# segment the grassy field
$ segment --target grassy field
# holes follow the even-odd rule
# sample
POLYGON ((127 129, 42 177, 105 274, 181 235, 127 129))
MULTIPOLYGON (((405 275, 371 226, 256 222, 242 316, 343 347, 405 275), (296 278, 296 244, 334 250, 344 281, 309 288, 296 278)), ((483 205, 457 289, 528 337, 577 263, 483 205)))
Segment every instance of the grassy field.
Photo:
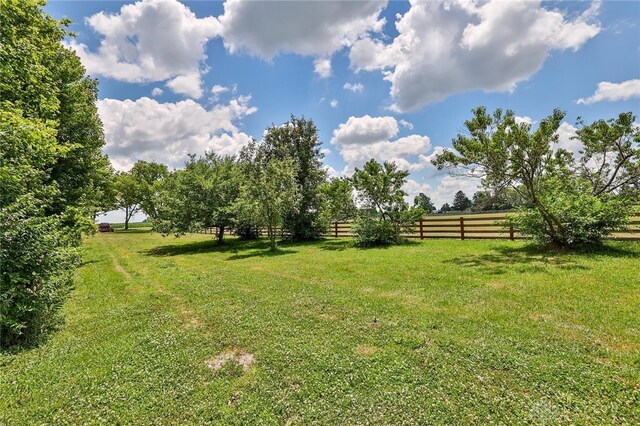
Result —
POLYGON ((640 243, 610 242, 605 250, 588 254, 541 254, 527 249, 525 242, 428 240, 397 247, 364 250, 351 247, 351 240, 330 240, 315 244, 284 245, 278 254, 268 254, 265 242, 244 243, 232 240, 218 248, 210 235, 193 235, 177 240, 138 230, 87 237, 84 264, 77 272, 77 286, 65 307, 66 324, 38 349, 0 356, 0 424, 321 424, 509 423, 624 424, 640 423, 640 243))

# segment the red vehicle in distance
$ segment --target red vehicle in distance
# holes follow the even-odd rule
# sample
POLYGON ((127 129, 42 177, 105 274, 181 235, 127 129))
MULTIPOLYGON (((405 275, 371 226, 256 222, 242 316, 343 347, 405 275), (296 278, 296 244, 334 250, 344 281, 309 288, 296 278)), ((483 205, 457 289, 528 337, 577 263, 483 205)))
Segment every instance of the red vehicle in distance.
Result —
POLYGON ((112 227, 110 223, 105 222, 98 224, 99 232, 114 232, 114 228, 112 227))

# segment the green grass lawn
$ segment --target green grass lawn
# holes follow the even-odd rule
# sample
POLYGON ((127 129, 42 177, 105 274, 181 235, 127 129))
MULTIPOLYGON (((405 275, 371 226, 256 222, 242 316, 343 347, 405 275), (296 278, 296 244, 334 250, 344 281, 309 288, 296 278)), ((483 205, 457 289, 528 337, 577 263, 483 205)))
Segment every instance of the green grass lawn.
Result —
POLYGON ((350 240, 330 240, 313 244, 284 245, 278 254, 268 254, 265 241, 245 243, 233 240, 219 248, 209 235, 192 235, 178 240, 136 230, 86 238, 84 263, 77 273, 77 286, 64 309, 66 323, 40 348, 0 356, 0 424, 204 424, 302 424, 547 423, 623 424, 640 422, 640 243, 610 243, 601 252, 588 254, 542 254, 527 250, 525 242, 428 240, 397 247, 364 250, 352 247, 350 240))

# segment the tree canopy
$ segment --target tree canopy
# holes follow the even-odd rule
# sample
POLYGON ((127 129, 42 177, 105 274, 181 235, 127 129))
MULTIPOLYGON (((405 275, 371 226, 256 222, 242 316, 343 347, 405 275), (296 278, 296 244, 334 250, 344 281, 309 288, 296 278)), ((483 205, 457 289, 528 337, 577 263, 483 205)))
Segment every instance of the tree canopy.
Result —
POLYGON ((285 160, 290 159, 294 166, 294 174, 299 195, 298 201, 294 208, 287 212, 283 220, 283 225, 292 240, 297 241, 313 240, 320 237, 328 225, 321 211, 320 186, 326 181, 326 172, 323 166, 322 160, 324 156, 320 151, 321 142, 318 136, 317 129, 313 121, 304 118, 297 118, 292 115, 289 121, 279 126, 272 126, 267 130, 261 143, 261 151, 267 159, 285 160))
POLYGON ((471 209, 472 205, 471 201, 462 190, 458 190, 454 196, 452 208, 455 211, 463 212, 471 209))
POLYGON ((426 213, 433 213, 436 209, 436 208, 430 197, 423 193, 419 193, 414 199, 414 207, 422 209, 426 213))
POLYGON ((104 206, 111 171, 101 149, 104 143, 102 127, 96 108, 97 82, 87 77, 78 57, 60 43, 67 33, 68 20, 57 21, 42 11, 44 1, 26 1, 9 0, 0 2, 0 121, 0 262, 2 269, 0 276, 0 346, 37 342, 39 336, 56 325, 58 309, 71 286, 73 268, 78 259, 74 248, 80 243, 80 231, 91 229, 93 215, 104 206))
POLYGON ((141 161, 137 161, 132 168, 130 172, 138 187, 139 193, 139 202, 140 208, 146 215, 152 221, 158 218, 158 200, 160 188, 163 180, 169 175, 169 171, 166 165, 154 162, 141 161))
POLYGON ((158 212, 156 217, 153 221, 155 229, 165 234, 183 235, 188 232, 194 232, 205 228, 214 227, 218 228, 218 241, 223 242, 225 228, 229 228, 237 222, 234 208, 240 189, 241 181, 238 166, 233 157, 221 157, 213 153, 208 153, 198 158, 191 156, 184 169, 173 172, 170 176, 162 178, 164 183, 161 187, 159 198, 154 204, 158 212))
POLYGON ((285 218, 298 208, 301 196, 297 182, 295 161, 289 157, 280 158, 272 155, 268 146, 252 142, 243 149, 240 156, 241 167, 244 177, 238 202, 236 206, 240 220, 245 223, 254 223, 266 227, 271 249, 276 251, 277 228, 283 226, 285 218))

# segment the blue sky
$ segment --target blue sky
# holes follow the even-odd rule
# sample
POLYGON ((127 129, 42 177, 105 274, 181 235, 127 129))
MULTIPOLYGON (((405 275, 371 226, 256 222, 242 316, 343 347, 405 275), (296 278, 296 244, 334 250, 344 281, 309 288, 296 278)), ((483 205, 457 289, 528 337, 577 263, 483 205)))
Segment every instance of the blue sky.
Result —
POLYGON ((570 138, 578 115, 587 121, 613 117, 624 111, 640 112, 640 2, 517 2, 427 1, 412 3, 401 1, 292 2, 228 0, 224 2, 159 0, 133 3, 60 1, 51 2, 44 9, 56 18, 71 17, 76 38, 67 41, 78 53, 90 74, 100 80, 99 110, 105 126, 106 150, 116 168, 125 170, 138 159, 155 160, 180 168, 189 151, 197 154, 210 150, 232 155, 251 137, 260 139, 266 127, 286 121, 291 113, 315 120, 326 152, 325 163, 332 174, 347 175, 369 158, 395 161, 412 172, 405 190, 412 195, 425 191, 439 204, 450 200, 459 188, 472 194, 478 182, 448 175, 431 167, 428 160, 463 129, 463 123, 475 106, 510 108, 533 125, 557 107, 568 112, 559 134, 563 147, 578 149, 570 138))

